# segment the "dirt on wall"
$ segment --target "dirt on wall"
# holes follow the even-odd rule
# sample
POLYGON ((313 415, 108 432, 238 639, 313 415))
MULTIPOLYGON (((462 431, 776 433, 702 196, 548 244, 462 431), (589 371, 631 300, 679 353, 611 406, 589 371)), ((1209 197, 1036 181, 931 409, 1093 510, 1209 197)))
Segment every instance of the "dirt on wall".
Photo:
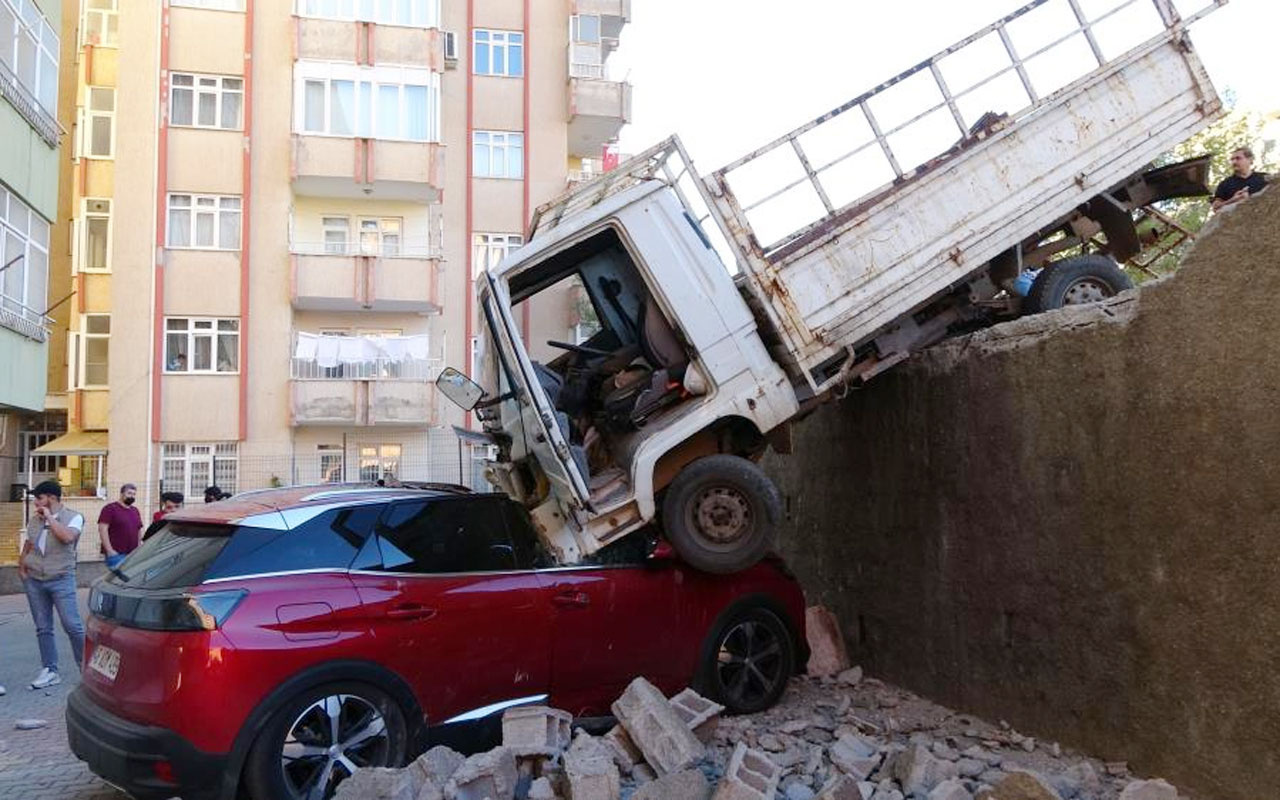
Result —
POLYGON ((1029 733, 1061 740, 1175 782, 1213 800, 1265 800, 1280 797, 1280 189, 1273 189, 1215 218, 1175 276, 1095 306, 1027 318, 942 344, 798 425, 793 456, 769 458, 768 467, 787 496, 788 519, 779 541, 811 598, 837 610, 855 658, 872 673, 951 705, 1006 720, 1029 733))

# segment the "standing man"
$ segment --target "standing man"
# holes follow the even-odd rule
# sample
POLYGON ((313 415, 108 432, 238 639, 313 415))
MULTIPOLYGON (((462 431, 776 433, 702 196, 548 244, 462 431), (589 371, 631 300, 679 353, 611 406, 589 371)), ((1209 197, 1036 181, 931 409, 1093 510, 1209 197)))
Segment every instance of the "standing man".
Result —
POLYGON ((114 569, 123 561, 126 555, 138 546, 142 530, 141 512, 134 506, 136 499, 136 485, 126 482, 121 488, 119 499, 103 507, 98 518, 98 531, 107 568, 114 569))
POLYGON ((1239 147, 1232 151, 1229 159, 1234 173, 1219 183, 1215 192, 1212 207, 1215 212, 1226 206, 1236 204, 1262 191, 1267 186, 1269 175, 1253 171, 1254 155, 1249 147, 1239 147))
POLYGON ((75 569, 78 540, 84 525, 83 515, 64 506, 61 501, 61 487, 56 481, 43 481, 33 490, 35 511, 28 523, 18 570, 23 581, 34 622, 43 668, 30 685, 33 690, 43 689, 62 682, 58 671, 58 654, 53 632, 53 610, 57 611, 62 627, 70 641, 74 658, 78 667, 82 666, 84 647, 84 629, 77 606, 75 569))
POLYGON ((185 499, 183 493, 174 491, 167 491, 161 493, 161 509, 153 513, 153 522, 158 522, 166 516, 182 508, 185 499))

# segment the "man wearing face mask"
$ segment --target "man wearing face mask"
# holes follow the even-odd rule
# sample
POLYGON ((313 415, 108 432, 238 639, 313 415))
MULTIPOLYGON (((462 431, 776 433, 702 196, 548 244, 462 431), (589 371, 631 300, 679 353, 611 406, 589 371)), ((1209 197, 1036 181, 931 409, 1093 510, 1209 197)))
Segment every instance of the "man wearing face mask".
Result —
POLYGON ((127 483, 121 487, 119 499, 103 507, 98 518, 98 531, 107 568, 113 569, 123 561, 126 555, 138 546, 142 529, 141 514, 135 506, 137 490, 135 484, 127 483))

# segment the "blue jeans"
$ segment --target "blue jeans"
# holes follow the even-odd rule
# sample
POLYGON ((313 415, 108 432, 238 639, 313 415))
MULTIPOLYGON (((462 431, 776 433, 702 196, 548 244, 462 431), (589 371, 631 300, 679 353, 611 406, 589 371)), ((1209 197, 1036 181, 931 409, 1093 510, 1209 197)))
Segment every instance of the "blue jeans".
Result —
POLYGON ((121 564, 125 558, 127 554, 116 554, 114 555, 109 555, 105 556, 105 564, 108 569, 113 569, 121 564))
POLYGON ((62 626, 70 641, 74 658, 78 667, 82 666, 85 635, 77 604, 75 573, 71 573, 43 581, 29 577, 25 581, 25 588, 36 630, 38 644, 43 666, 56 671, 58 667, 58 655, 53 632, 53 610, 57 611, 62 626))

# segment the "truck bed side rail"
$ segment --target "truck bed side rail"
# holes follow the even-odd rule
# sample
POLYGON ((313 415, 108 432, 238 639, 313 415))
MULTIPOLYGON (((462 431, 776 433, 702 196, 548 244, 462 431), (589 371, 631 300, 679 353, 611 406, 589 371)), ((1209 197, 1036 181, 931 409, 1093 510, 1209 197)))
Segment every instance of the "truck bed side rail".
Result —
POLYGON ((708 175, 705 181, 727 235, 750 262, 779 260, 833 226, 833 221, 871 203, 976 142, 1054 102, 1079 76, 1103 70, 1138 46, 1150 46, 1153 40, 1130 42, 1115 52, 1109 45, 1115 26, 1126 25, 1140 12, 1150 17, 1152 5, 1158 21, 1156 40, 1181 40, 1189 24, 1226 4, 1229 0, 1201 0, 1206 4, 1182 18, 1171 0, 1113 0, 1111 6, 1089 18, 1083 7, 1088 0, 1035 0, 937 53, 900 74, 708 175), (1094 63, 1045 92, 1045 65, 1071 47, 1094 63), (946 73, 972 72, 982 57, 991 62, 993 51, 1008 62, 960 87, 946 73), (882 104, 890 92, 930 98, 917 114, 898 110, 912 103, 882 104), (985 105, 998 89, 1001 103, 1017 96, 1018 86, 1026 104, 1011 113, 985 105), (1041 39, 1022 52, 1015 33, 1041 39), (1057 20, 1043 18, 1051 11, 1061 11, 1057 20), (1028 16, 1040 9, 1037 20, 1028 16))

